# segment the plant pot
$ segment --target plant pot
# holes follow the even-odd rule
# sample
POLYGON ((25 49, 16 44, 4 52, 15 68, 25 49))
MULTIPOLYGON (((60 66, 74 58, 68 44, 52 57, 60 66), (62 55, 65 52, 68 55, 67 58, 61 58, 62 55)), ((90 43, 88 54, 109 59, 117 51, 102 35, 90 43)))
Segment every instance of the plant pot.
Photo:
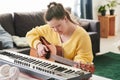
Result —
POLYGON ((110 15, 114 15, 115 10, 113 9, 110 10, 110 15))
POLYGON ((101 11, 101 15, 104 16, 106 15, 106 10, 102 10, 104 11, 101 11))

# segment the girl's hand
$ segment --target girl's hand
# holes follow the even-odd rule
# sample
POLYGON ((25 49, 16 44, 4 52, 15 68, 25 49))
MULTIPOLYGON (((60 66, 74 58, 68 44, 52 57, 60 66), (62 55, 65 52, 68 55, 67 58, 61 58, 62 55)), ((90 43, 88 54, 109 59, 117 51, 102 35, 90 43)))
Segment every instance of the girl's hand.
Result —
POLYGON ((44 56, 48 53, 45 52, 49 50, 48 49, 45 45, 41 44, 38 44, 37 47, 37 52, 38 56, 42 57, 46 57, 44 56))
POLYGON ((56 54, 57 51, 55 45, 51 44, 47 45, 46 46, 42 44, 38 44, 37 51, 37 52, 40 57, 46 57, 47 52, 50 52, 50 54, 56 54))
POLYGON ((85 71, 87 71, 93 73, 94 73, 95 69, 94 64, 86 63, 87 64, 80 62, 76 64, 75 63, 74 67, 79 68, 85 71))

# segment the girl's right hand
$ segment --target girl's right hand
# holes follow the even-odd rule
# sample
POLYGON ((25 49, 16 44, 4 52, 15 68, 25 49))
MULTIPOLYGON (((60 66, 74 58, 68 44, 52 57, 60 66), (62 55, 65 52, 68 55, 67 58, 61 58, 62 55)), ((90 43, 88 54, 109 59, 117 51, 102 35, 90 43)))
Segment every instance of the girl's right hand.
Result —
POLYGON ((39 43, 37 46, 37 52, 38 56, 42 57, 46 57, 44 56, 48 53, 44 52, 49 50, 47 48, 45 45, 39 43))

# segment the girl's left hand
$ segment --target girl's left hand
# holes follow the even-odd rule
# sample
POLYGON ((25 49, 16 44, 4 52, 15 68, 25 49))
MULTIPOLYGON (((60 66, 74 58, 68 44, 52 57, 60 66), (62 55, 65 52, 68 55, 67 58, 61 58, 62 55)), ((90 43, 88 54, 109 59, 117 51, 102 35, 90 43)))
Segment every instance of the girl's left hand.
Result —
POLYGON ((94 73, 95 69, 94 64, 86 63, 87 64, 80 62, 76 64, 75 63, 74 67, 79 68, 85 71, 87 71, 93 73, 94 73))

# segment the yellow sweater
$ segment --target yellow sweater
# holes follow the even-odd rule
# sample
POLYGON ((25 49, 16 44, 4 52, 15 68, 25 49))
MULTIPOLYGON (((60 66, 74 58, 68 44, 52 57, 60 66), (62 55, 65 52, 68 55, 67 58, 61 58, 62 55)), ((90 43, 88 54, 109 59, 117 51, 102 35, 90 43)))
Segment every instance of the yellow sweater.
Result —
POLYGON ((30 46, 31 47, 36 48, 36 45, 40 42, 39 39, 40 36, 44 36, 46 39, 46 40, 55 45, 57 45, 62 46, 64 54, 64 58, 66 58, 70 59, 74 61, 81 61, 85 63, 92 63, 93 59, 92 49, 91 42, 90 38, 88 34, 83 28, 78 26, 74 32, 73 33, 69 40, 67 42, 61 43, 60 37, 59 37, 58 33, 56 33, 53 29, 48 26, 50 25, 45 24, 47 25, 40 26, 36 26, 38 27, 34 28, 26 34, 26 37, 28 42, 30 46))

